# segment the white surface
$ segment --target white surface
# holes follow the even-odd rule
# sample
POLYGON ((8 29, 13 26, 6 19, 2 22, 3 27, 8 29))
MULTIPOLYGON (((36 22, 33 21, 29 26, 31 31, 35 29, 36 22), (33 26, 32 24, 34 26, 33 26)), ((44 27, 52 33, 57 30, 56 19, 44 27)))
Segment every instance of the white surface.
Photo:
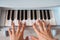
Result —
POLYGON ((53 9, 55 17, 56 23, 58 25, 60 25, 60 7, 54 7, 53 9))
POLYGON ((0 0, 0 7, 7 7, 16 8, 20 9, 18 8, 32 8, 39 7, 37 8, 42 7, 48 7, 60 5, 60 0, 0 0))

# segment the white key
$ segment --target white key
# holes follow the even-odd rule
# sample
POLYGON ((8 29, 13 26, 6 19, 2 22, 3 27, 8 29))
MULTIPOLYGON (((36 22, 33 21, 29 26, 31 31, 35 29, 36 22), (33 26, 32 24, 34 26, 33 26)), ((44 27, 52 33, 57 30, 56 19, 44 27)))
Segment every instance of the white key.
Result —
POLYGON ((37 19, 40 19, 40 11, 38 9, 37 14, 37 19))
POLYGON ((44 16, 43 11, 42 9, 42 15, 44 21, 44 16))
POLYGON ((34 9, 33 11, 33 17, 32 24, 35 23, 34 14, 34 9))
POLYGON ((12 11, 10 11, 10 20, 7 20, 6 22, 6 26, 11 26, 11 22, 12 20, 11 19, 12 11))
POLYGON ((31 26, 33 22, 33 20, 31 20, 31 12, 30 11, 31 11, 30 9, 28 14, 29 14, 29 18, 28 21, 29 19, 28 23, 29 21, 29 26, 31 26))
POLYGON ((23 10, 23 20, 25 20, 25 10, 23 10))
POLYGON ((28 10, 27 13, 27 20, 25 20, 27 25, 29 25, 30 21, 30 10, 28 10))
POLYGON ((14 15, 15 18, 13 22, 14 22, 15 26, 19 25, 18 24, 17 15, 18 11, 16 9, 15 11, 15 17, 14 15))
POLYGON ((56 21, 54 15, 54 13, 51 9, 50 11, 50 17, 51 17, 50 21, 51 19, 50 24, 52 25, 56 25, 56 21))
POLYGON ((27 19, 30 19, 30 10, 28 10, 27 13, 27 19))
POLYGON ((8 10, 7 9, 6 16, 5 26, 7 26, 7 20, 8 22, 7 18, 8 14, 8 10))

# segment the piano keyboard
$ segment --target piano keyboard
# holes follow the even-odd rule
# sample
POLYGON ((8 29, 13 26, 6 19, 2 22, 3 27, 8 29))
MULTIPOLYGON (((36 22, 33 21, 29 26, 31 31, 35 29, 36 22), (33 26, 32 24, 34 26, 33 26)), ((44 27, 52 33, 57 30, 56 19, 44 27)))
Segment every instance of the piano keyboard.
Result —
POLYGON ((5 26, 11 26, 11 21, 13 21, 17 27, 18 23, 18 19, 19 20, 23 22, 26 22, 27 26, 31 26, 37 19, 46 21, 46 22, 51 24, 52 25, 56 25, 54 15, 55 14, 51 11, 53 10, 7 10, 7 11, 6 15, 7 13, 6 18, 5 26))

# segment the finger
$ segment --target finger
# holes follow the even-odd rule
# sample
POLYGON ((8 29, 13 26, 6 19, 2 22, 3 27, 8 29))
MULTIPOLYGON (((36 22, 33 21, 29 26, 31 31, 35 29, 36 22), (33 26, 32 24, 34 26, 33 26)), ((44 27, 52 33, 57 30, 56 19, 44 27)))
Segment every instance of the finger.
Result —
POLYGON ((18 36, 18 37, 20 40, 24 40, 23 37, 23 33, 20 33, 18 36))
POLYGON ((42 21, 43 26, 43 30, 47 32, 46 26, 46 22, 44 21, 42 21))
POLYGON ((19 33, 19 36, 23 35, 21 36, 23 36, 24 28, 25 30, 26 23, 23 23, 21 29, 19 33))
POLYGON ((39 32, 36 27, 36 23, 34 23, 33 26, 34 31, 38 34, 39 34, 39 32))
POLYGON ((10 37, 12 34, 11 30, 10 29, 9 27, 8 32, 10 37))
POLYGON ((16 33, 15 32, 15 30, 14 26, 15 26, 13 22, 11 23, 12 29, 12 34, 16 33))
POLYGON ((43 31, 42 25, 43 26, 41 21, 39 20, 37 20, 36 23, 38 26, 41 32, 43 31))
POLYGON ((23 32, 24 32, 25 26, 26 28, 26 23, 24 23, 26 22, 22 23, 22 26, 20 31, 23 32))
POLYGON ((22 26, 22 22, 18 21, 18 25, 17 32, 15 33, 19 33, 22 26))
POLYGON ((24 40, 23 37, 23 33, 19 33, 18 37, 20 40, 24 40))
POLYGON ((37 40, 39 39, 33 36, 29 36, 29 39, 33 40, 37 40))
POLYGON ((53 37, 51 31, 51 26, 52 25, 48 24, 48 32, 51 37, 53 37))
POLYGON ((51 25, 49 23, 47 29, 50 30, 51 30, 51 25))
POLYGON ((46 38, 46 34, 45 36, 42 32, 39 32, 36 28, 36 26, 37 25, 33 24, 33 28, 35 32, 36 32, 39 37, 40 34, 41 37, 46 38))

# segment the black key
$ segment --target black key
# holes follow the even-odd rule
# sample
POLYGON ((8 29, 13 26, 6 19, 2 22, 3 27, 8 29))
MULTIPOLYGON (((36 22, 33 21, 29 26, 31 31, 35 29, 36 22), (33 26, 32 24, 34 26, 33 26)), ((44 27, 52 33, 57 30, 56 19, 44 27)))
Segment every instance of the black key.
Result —
POLYGON ((17 20, 20 20, 20 10, 18 10, 17 16, 17 20))
POLYGON ((34 12, 34 19, 37 19, 37 13, 35 9, 34 12))
POLYGON ((12 22, 14 19, 14 10, 12 10, 12 14, 11 18, 12 22))
POLYGON ((42 12, 42 10, 40 10, 40 19, 43 19, 42 12))
POLYGON ((46 13, 44 9, 43 12, 45 21, 47 18, 46 17, 46 13))
POLYGON ((21 10, 21 20, 23 20, 23 10, 21 10))
POLYGON ((7 20, 11 19, 10 18, 10 11, 12 10, 8 10, 7 20))
POLYGON ((48 9, 47 11, 47 16, 49 20, 50 18, 50 13, 48 9))
POLYGON ((31 15, 31 21, 33 18, 33 10, 30 11, 31 15))
POLYGON ((25 20, 27 20, 27 10, 25 10, 25 20))

